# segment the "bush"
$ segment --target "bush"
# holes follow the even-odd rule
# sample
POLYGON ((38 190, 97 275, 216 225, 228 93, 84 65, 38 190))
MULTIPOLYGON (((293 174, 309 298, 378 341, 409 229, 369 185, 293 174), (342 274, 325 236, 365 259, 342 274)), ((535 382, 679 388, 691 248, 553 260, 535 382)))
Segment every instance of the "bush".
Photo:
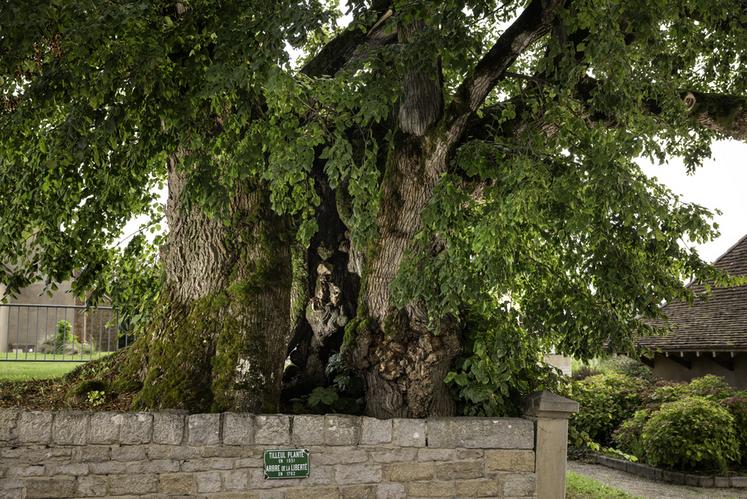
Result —
POLYGON ((740 451, 734 428, 734 417, 724 408, 714 402, 702 397, 688 397, 681 400, 663 404, 659 410, 650 417, 643 427, 642 444, 646 459, 652 465, 684 470, 705 470, 718 469, 723 472, 727 470, 729 462, 738 462, 740 458, 740 451))
POLYGON ((735 424, 735 430, 740 447, 743 463, 747 465, 747 392, 740 392, 735 395, 722 401, 722 406, 726 408, 734 418, 735 424))
POLYGON ((647 385, 645 381, 621 374, 615 373, 610 373, 592 376, 573 383, 571 397, 578 401, 580 405, 580 410, 571 420, 572 427, 579 433, 585 432, 592 440, 607 446, 611 440, 612 432, 625 420, 631 417, 640 407, 642 403, 641 393, 647 385))
POLYGON ((707 375, 692 380, 687 386, 687 390, 690 395, 703 397, 713 401, 721 401, 726 399, 735 395, 735 391, 726 381, 723 377, 712 375, 707 375))
POLYGON ((617 430, 613 434, 613 439, 618 449, 626 453, 631 454, 642 460, 645 454, 641 437, 643 429, 651 414, 650 410, 643 409, 636 412, 633 417, 623 422, 617 430))

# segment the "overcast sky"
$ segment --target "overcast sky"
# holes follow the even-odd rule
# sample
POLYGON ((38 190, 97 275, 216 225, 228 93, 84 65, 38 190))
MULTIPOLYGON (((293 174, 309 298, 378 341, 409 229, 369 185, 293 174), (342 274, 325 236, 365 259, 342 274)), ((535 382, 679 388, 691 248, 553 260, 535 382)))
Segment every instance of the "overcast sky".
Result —
POLYGON ((712 158, 706 161, 703 166, 695 171, 693 175, 688 175, 685 167, 679 159, 673 159, 666 165, 653 164, 643 159, 638 161, 647 175, 653 176, 676 193, 681 195, 684 201, 696 203, 713 210, 719 209, 722 213, 714 218, 719 225, 720 237, 713 241, 699 246, 698 251, 705 260, 712 261, 716 259, 747 233, 747 143, 730 140, 714 142, 712 149, 712 158))

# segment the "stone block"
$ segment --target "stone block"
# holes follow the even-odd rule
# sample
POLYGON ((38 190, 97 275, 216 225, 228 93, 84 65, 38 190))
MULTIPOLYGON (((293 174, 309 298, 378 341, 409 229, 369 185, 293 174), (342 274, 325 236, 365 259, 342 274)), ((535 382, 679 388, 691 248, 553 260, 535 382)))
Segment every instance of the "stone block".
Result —
POLYGON ((178 413, 155 413, 153 416, 153 427, 152 442, 156 444, 173 445, 180 445, 183 441, 185 422, 185 415, 178 413))
POLYGON ((194 414, 187 417, 187 444, 192 446, 211 445, 216 445, 220 444, 220 424, 221 414, 194 414))
POLYGON ((455 482, 456 486, 456 495, 463 497, 489 497, 498 495, 498 484, 496 480, 484 479, 473 479, 471 480, 458 480, 455 482))
POLYGON ((158 478, 158 492, 171 495, 193 495, 196 491, 196 484, 193 474, 189 473, 168 473, 166 474, 160 474, 158 478))
POLYGON ((134 461, 145 460, 147 459, 146 448, 142 446, 111 446, 111 459, 115 461, 134 461))
POLYGON ((456 449, 456 460, 468 460, 479 459, 484 457, 484 451, 481 449, 456 449))
POLYGON ((154 474, 122 474, 118 475, 111 475, 109 478, 109 495, 113 496, 120 495, 127 495, 136 496, 156 492, 158 487, 158 477, 154 474))
POLYGON ((385 476, 387 480, 394 482, 405 482, 432 479, 434 475, 435 466, 433 462, 416 463, 401 463, 385 465, 385 476))
POLYGON ((433 418, 428 420, 428 447, 441 448, 455 448, 459 447, 470 448, 529 449, 534 449, 534 423, 529 420, 517 418, 433 418))
POLYGON ((417 448, 393 448, 391 449, 371 451, 370 453, 371 457, 374 462, 382 463, 405 462, 410 462, 415 461, 418 450, 417 448))
POLYGON ((216 471, 195 473, 195 479, 197 486, 197 492, 199 493, 220 492, 222 488, 222 482, 220 473, 216 471))
POLYGON ((248 471, 244 469, 245 470, 233 470, 220 472, 222 479, 224 490, 246 490, 249 485, 249 475, 248 471))
POLYGON ((11 478, 26 477, 41 476, 45 476, 45 465, 22 465, 20 466, 12 466, 5 469, 5 476, 11 478))
POLYGON ((70 475, 74 476, 83 475, 87 475, 89 471, 89 465, 85 463, 78 463, 74 464, 66 463, 50 463, 45 465, 45 473, 50 476, 63 475, 70 475))
POLYGON ((341 499, 376 499, 376 485, 351 485, 342 487, 339 489, 341 499))
POLYGON ((183 462, 181 466, 182 471, 202 471, 225 470, 232 469, 233 467, 234 460, 230 458, 199 458, 188 460, 183 462))
POLYGON ((699 486, 699 477, 698 475, 686 474, 685 479, 685 483, 686 485, 695 487, 699 486))
POLYGON ((251 454, 252 447, 248 446, 228 445, 216 445, 212 446, 204 446, 199 448, 201 457, 223 457, 240 458, 251 454))
POLYGON ((323 465, 359 463, 368 461, 368 455, 365 450, 354 447, 321 447, 319 448, 310 448, 310 454, 311 464, 314 465, 318 464, 323 465))
POLYGON ((731 487, 738 488, 747 488, 747 476, 731 476, 730 481, 731 487))
POLYGON ((18 417, 21 411, 19 409, 12 408, 8 409, 0 409, 0 441, 7 441, 14 440, 17 436, 17 423, 18 417))
POLYGON ((406 497, 406 493, 405 488, 403 484, 395 483, 384 483, 376 486, 376 499, 403 499, 406 497))
POLYGON ((123 444, 145 444, 151 441, 153 426, 153 415, 148 413, 125 413, 120 415, 121 419, 120 436, 120 442, 123 444))
POLYGON ((249 445, 253 444, 254 436, 254 418, 251 414, 228 413, 223 414, 223 445, 249 445))
POLYGON ((505 471, 524 472, 533 472, 535 469, 535 453, 531 450, 515 450, 504 449, 500 450, 486 450, 484 456, 485 468, 487 472, 505 471))
POLYGON ((714 477, 714 486, 720 488, 726 488, 730 487, 730 480, 728 476, 718 476, 714 477))
POLYGON ((360 425, 360 420, 358 417, 342 415, 325 415, 325 426, 324 437, 326 445, 334 446, 357 445, 359 441, 360 425))
POLYGON ((285 499, 308 499, 312 498, 317 499, 337 499, 341 496, 337 488, 338 487, 298 487, 286 491, 285 499))
POLYGON ((406 485, 408 497, 416 496, 425 497, 453 497, 455 494, 455 483, 447 481, 422 481, 418 482, 410 482, 406 485))
POLYGON ((360 443, 363 445, 369 445, 384 444, 392 442, 393 434, 393 427, 392 420, 388 419, 381 419, 366 417, 362 417, 360 421, 361 426, 360 443))
POLYGON ((167 460, 142 461, 138 461, 127 463, 126 470, 127 473, 171 473, 180 471, 180 462, 175 460, 167 460))
POLYGON ((457 454, 455 449, 442 449, 422 448, 418 450, 417 459, 419 461, 444 461, 457 460, 457 454))
POLYGON ((109 461, 94 463, 89 463, 89 467, 90 473, 99 475, 122 474, 127 473, 127 463, 123 462, 109 461))
POLYGON ((459 461, 457 462, 435 463, 435 477, 440 480, 459 480, 481 478, 484 476, 483 469, 483 461, 459 461))
POLYGON ((365 483, 377 483, 381 481, 382 477, 382 469, 381 465, 375 464, 348 464, 346 465, 336 465, 334 468, 334 475, 335 483, 341 485, 365 483))
POLYGON ((109 412, 91 413, 88 431, 87 443, 92 444, 107 444, 118 443, 121 423, 122 418, 118 414, 109 412))
POLYGON ((89 417, 88 413, 76 412, 61 412, 56 414, 53 424, 53 439, 54 443, 62 445, 85 445, 87 440, 87 428, 89 417))
POLYGON ((255 417, 255 444, 260 445, 282 446, 290 444, 290 420, 289 416, 279 415, 261 415, 255 417))
POLYGON ((425 447, 426 443, 426 421, 421 419, 393 419, 393 444, 397 446, 406 447, 425 447))
POLYGON ((196 447, 165 445, 148 445, 146 451, 148 455, 149 459, 179 459, 184 460, 197 458, 201 456, 201 449, 196 447))
POLYGON ((58 498, 73 497, 76 490, 76 478, 71 476, 63 476, 64 477, 29 478, 24 480, 24 485, 26 489, 26 497, 30 499, 35 498, 58 498))
POLYGON ((97 496, 102 497, 107 496, 108 490, 108 477, 92 475, 93 476, 80 476, 77 480, 77 496, 84 497, 93 497, 97 496))
POLYGON ((28 412, 24 411, 18 416, 16 431, 18 440, 23 443, 36 443, 45 444, 50 442, 52 434, 53 413, 34 411, 28 412))
POLYGON ((684 484, 685 480, 685 474, 681 472, 677 472, 666 470, 662 470, 662 478, 664 482, 675 484, 684 484))
POLYGON ((534 496, 536 489, 536 476, 532 473, 501 473, 498 477, 499 491, 505 497, 515 497, 534 496))
POLYGON ((293 416, 292 441, 293 444, 303 446, 323 445, 324 441, 324 437, 325 421, 323 416, 304 415, 293 416))

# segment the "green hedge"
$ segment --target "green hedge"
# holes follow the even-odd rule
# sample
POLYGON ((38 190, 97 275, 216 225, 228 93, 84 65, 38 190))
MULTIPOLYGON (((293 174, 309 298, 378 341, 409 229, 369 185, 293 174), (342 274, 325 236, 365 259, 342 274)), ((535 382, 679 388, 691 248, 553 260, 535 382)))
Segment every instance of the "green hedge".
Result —
POLYGON ((734 417, 716 402, 701 397, 691 396, 677 401, 665 403, 644 423, 641 438, 641 442, 646 461, 653 465, 683 470, 698 470, 703 471, 717 469, 723 472, 727 471, 729 463, 738 462, 741 456, 734 423, 734 417))
POLYGON ((571 397, 580 403, 580 410, 571 420, 571 433, 586 433, 594 441, 603 445, 608 445, 611 441, 613 431, 624 421, 632 416, 641 407, 643 400, 641 395, 648 384, 643 380, 617 373, 608 373, 588 377, 584 379, 573 383, 571 397))

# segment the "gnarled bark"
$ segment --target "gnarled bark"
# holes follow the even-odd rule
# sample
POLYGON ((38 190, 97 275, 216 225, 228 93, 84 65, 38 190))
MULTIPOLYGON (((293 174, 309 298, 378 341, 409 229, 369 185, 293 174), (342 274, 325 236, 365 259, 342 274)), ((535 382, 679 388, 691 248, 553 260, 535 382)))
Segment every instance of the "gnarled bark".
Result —
POLYGON ((276 411, 278 407, 283 369, 290 329, 290 248, 284 222, 270 211, 268 195, 261 185, 243 186, 234 193, 230 203, 230 223, 211 217, 196 204, 186 209, 185 176, 172 160, 169 166, 169 197, 166 211, 170 229, 168 242, 161 250, 166 276, 157 316, 144 336, 138 340, 135 350, 143 355, 140 374, 143 386, 135 401, 137 406, 147 408, 185 408, 192 411, 209 410, 234 410, 256 412, 276 411))

